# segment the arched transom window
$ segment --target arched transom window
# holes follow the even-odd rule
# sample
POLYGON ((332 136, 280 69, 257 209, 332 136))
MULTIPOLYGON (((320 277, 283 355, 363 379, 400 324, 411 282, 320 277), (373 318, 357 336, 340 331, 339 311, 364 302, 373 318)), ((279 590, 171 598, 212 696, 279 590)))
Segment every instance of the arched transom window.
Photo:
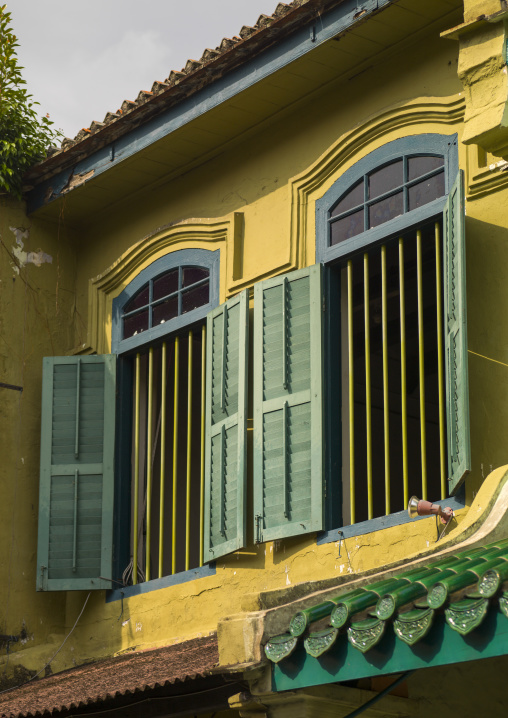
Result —
POLYGON ((330 245, 334 245, 385 223, 399 216, 423 206, 445 195, 444 155, 423 155, 403 156, 383 166, 365 174, 355 185, 342 195, 330 211, 329 217, 330 231, 330 245))
POLYGON ((210 274, 209 269, 202 267, 189 265, 176 267, 148 281, 123 307, 122 320, 122 338, 126 339, 185 314, 197 308, 208 304, 210 297, 210 274))

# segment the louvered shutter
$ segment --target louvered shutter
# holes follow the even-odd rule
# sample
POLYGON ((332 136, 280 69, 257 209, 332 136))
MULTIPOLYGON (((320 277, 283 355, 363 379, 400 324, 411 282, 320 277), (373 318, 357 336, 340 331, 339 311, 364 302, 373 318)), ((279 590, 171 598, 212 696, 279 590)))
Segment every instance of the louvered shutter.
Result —
POLYGON ((37 576, 37 590, 91 590, 111 587, 111 582, 99 579, 112 577, 112 548, 116 355, 45 358, 43 364, 42 421, 37 576))
POLYGON ((207 317, 207 368, 206 413, 205 501, 204 560, 208 561, 243 547, 246 542, 246 456, 248 336, 248 292, 245 291, 214 310, 207 317))
POLYGON ((254 396, 254 535, 256 541, 265 541, 323 529, 322 352, 322 288, 321 265, 314 266, 263 282, 255 287, 254 396))
POLYGON ((465 246, 465 207, 464 172, 460 171, 448 197, 444 212, 444 269, 445 291, 446 347, 446 386, 448 455, 449 457, 448 482, 449 494, 454 493, 471 468, 470 447, 467 337, 465 246))

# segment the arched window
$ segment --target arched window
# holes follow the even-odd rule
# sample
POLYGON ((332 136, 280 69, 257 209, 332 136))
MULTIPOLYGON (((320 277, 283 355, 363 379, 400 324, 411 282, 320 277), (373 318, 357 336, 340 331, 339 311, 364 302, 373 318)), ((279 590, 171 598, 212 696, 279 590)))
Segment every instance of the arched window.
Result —
POLYGON ((157 339, 205 317, 208 312, 218 305, 219 251, 194 249, 175 251, 155 261, 140 273, 113 302, 113 321, 112 340, 113 352, 120 353, 130 351, 141 345, 157 339))
POLYGON ((381 241, 431 217, 442 213, 446 198, 458 172, 456 135, 445 136, 432 134, 423 134, 395 140, 368 154, 343 174, 316 204, 316 220, 317 238, 316 249, 317 261, 329 261, 358 251, 369 245, 381 241))
POLYGON ((329 492, 343 497, 342 526, 404 510, 411 493, 433 500, 445 496, 459 484, 469 467, 466 329, 464 271, 464 214, 463 182, 457 168, 457 137, 426 134, 398 139, 375 150, 348 169, 316 203, 317 259, 330 267, 327 312, 329 368, 325 381, 330 402, 329 442, 336 466, 342 464, 342 482, 329 492))
POLYGON ((153 262, 130 283, 113 303, 113 351, 120 355, 119 373, 120 377, 118 423, 117 517, 119 526, 123 525, 123 536, 117 540, 117 570, 127 583, 139 583, 202 566, 203 476, 201 458, 204 448, 204 424, 206 317, 219 303, 219 252, 195 249, 175 251, 153 262))

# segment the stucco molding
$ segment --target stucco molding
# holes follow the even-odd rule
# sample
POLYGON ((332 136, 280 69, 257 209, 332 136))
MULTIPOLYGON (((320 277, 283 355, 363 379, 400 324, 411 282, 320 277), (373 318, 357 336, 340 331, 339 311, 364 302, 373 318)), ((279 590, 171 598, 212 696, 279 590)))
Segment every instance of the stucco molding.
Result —
POLYGON ((315 242, 314 205, 316 200, 323 195, 340 173, 374 149, 390 140, 410 134, 428 133, 431 127, 443 126, 456 127, 462 122, 465 110, 464 97, 460 94, 455 96, 419 98, 413 101, 394 106, 372 117, 340 137, 318 160, 302 173, 291 179, 290 184, 291 199, 290 242, 296 254, 297 265, 303 267, 315 262, 315 242))
POLYGON ((487 157, 488 163, 484 166, 479 166, 478 147, 470 144, 467 148, 467 198, 471 199, 484 196, 491 193, 498 191, 508 186, 508 162, 501 160, 490 155, 487 157))
MULTIPOLYGON (((459 41, 458 76, 463 85, 466 103, 463 138, 464 144, 478 144, 487 151, 498 157, 508 158, 508 96, 506 43, 508 35, 508 13, 506 7, 497 5, 498 11, 491 14, 482 13, 459 26, 444 32, 440 36, 459 41)), ((485 8, 493 7, 497 4, 489 5, 484 2, 485 8)))
POLYGON ((235 238, 241 224, 236 212, 221 218, 207 219, 189 219, 159 228, 140 240, 125 252, 101 274, 89 280, 88 295, 88 320, 86 342, 73 349, 72 354, 102 354, 111 352, 112 301, 138 273, 154 261, 171 251, 195 248, 214 250, 220 249, 220 302, 224 301, 228 292, 227 287, 233 282, 234 266, 234 250, 238 243, 235 238))

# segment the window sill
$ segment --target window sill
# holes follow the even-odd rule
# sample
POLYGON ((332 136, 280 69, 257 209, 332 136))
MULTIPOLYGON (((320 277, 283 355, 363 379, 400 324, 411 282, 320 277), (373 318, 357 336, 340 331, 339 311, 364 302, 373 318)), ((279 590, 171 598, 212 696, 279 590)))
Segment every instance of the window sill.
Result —
POLYGON ((180 584, 216 574, 216 569, 214 561, 210 563, 198 568, 180 572, 176 574, 121 588, 113 589, 107 593, 106 603, 142 594, 180 584))
MULTIPOLYGON (((409 516, 407 510, 403 510, 389 515, 361 522, 347 526, 338 529, 334 529, 324 532, 317 536, 316 543, 320 545, 341 540, 347 538, 354 537, 371 533, 387 528, 425 519, 430 517, 426 516, 411 518, 409 516)), ((465 504, 465 490, 463 485, 455 496, 433 502, 443 506, 448 506, 455 511, 464 508, 465 504)))

